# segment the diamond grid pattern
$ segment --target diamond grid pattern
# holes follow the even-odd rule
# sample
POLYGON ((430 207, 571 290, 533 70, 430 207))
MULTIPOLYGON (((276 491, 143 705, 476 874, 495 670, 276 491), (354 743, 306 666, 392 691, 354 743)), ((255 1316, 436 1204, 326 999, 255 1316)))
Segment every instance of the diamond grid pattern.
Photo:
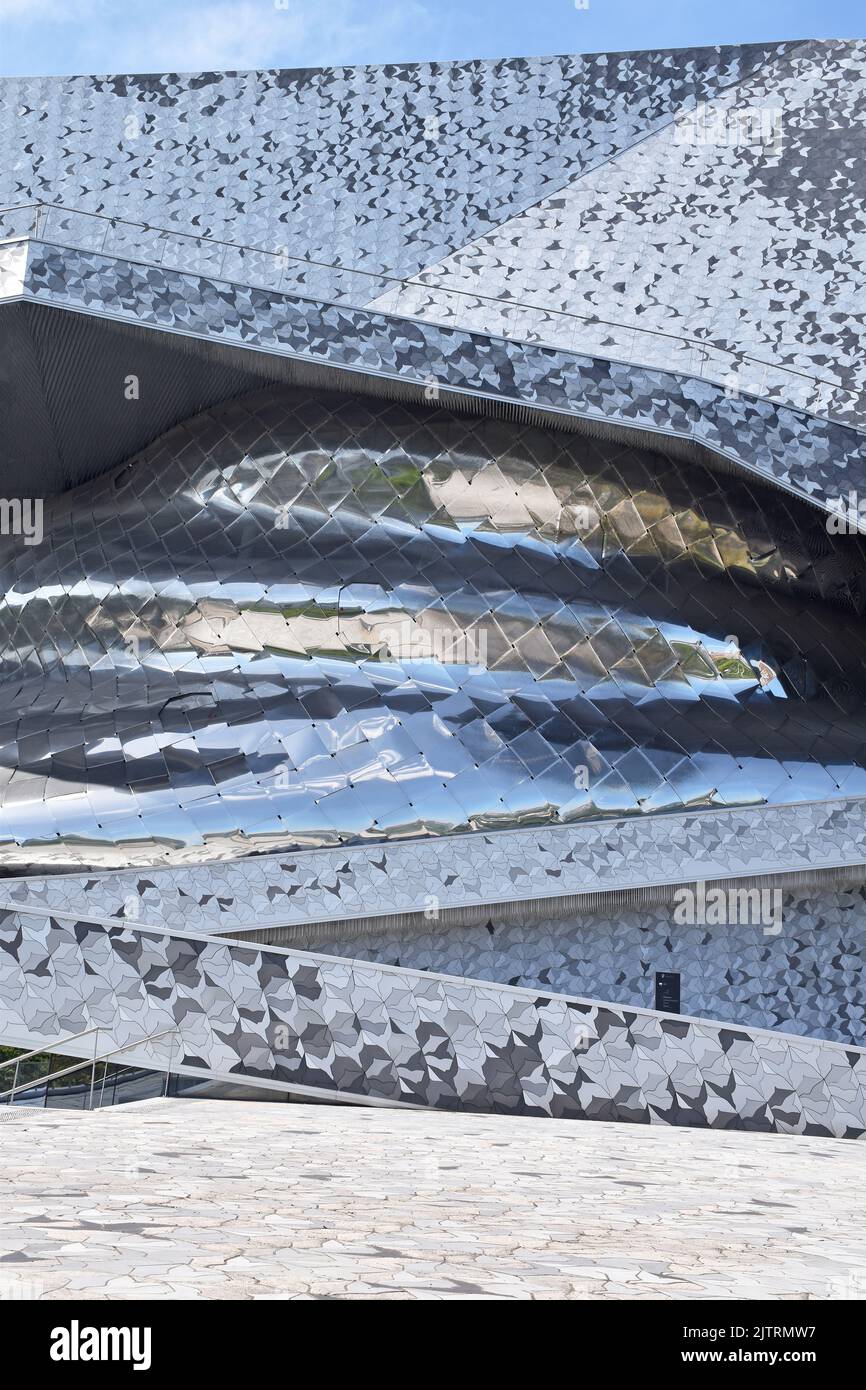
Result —
MULTIPOLYGON (((146 335, 167 332, 310 362, 541 407, 700 444, 738 465, 737 478, 617 443, 321 392, 271 389, 186 422, 116 472, 49 504, 46 547, 5 546, 0 609, 0 864, 7 870, 92 865, 96 877, 19 879, 0 915, 0 997, 5 1022, 32 1043, 96 1020, 121 1040, 182 1021, 184 1064, 205 1071, 442 1107, 849 1134, 866 1130, 861 1050, 757 1032, 763 1023, 854 1043, 862 1039, 860 889, 789 894, 784 934, 771 953, 754 933, 711 941, 684 930, 675 945, 687 997, 732 1027, 638 1009, 657 952, 669 952, 666 917, 499 926, 496 961, 478 931, 331 936, 332 951, 373 956, 369 964, 253 948, 159 929, 218 932, 417 910, 425 891, 444 907, 862 859, 864 542, 828 535, 818 511, 756 480, 761 475, 825 508, 850 489, 866 491, 862 427, 862 44, 802 43, 682 52, 282 73, 17 80, 2 83, 0 201, 54 203, 39 236, 0 248, 0 293, 17 301, 127 320, 146 335), (679 121, 698 101, 724 121, 756 108, 783 126, 778 148, 682 146, 679 121), (402 963, 481 977, 459 981, 376 964, 398 952, 402 963), (542 992, 549 987, 623 999, 609 1006, 542 992), (274 1048, 275 1025, 288 1026, 290 1047, 274 1048), (720 389, 742 356, 736 392, 720 389)), ((31 236, 18 211, 1 230, 31 236)))
POLYGON ((0 817, 6 863, 142 863, 249 851, 716 806, 819 800, 862 792, 862 541, 828 536, 816 514, 797 501, 701 467, 540 429, 336 395, 270 389, 181 425, 129 465, 52 503, 46 522, 51 548, 19 544, 7 562, 0 619, 6 718, 0 732, 4 777, 0 817))

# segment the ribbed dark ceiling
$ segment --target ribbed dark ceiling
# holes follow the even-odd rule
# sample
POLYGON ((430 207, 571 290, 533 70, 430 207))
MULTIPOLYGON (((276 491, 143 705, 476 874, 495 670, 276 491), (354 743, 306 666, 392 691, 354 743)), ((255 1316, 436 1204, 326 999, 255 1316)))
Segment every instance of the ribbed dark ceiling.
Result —
MULTIPOLYGON (((172 426, 202 410, 271 382, 340 390, 423 403, 424 387, 388 378, 271 355, 264 351, 211 343, 149 327, 135 327, 88 314, 40 305, 19 303, 0 306, 0 492, 6 496, 51 496, 86 482, 136 454, 172 426), (139 400, 128 400, 124 391, 127 377, 138 377, 139 400)), ((640 445, 667 456, 703 462, 718 470, 740 472, 721 457, 693 442, 650 433, 617 423, 605 424, 517 403, 442 390, 438 402, 461 412, 535 423, 599 438, 618 439, 627 447, 640 445)))
POLYGON ((257 359, 255 372, 209 354, 185 351, 176 338, 152 332, 131 333, 119 324, 35 305, 14 304, 0 310, 0 434, 2 441, 2 490, 7 495, 49 496, 84 482, 129 457, 181 419, 219 401, 244 393, 268 377, 266 359, 257 359), (124 381, 132 374, 139 379, 139 400, 127 400, 124 381))

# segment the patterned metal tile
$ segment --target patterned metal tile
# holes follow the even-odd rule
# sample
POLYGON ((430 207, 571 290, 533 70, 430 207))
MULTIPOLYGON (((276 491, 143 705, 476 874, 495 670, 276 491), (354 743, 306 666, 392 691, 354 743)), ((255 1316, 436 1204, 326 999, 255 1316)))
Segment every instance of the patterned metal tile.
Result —
POLYGON ((866 1051, 828 1043, 560 996, 294 952, 253 949, 225 942, 34 915, 0 914, 0 1002, 10 1038, 37 1046, 63 1033, 98 1025, 101 1051, 175 1028, 177 1033, 124 1055, 160 1071, 167 1067, 363 1100, 478 1111, 858 1137, 866 1130, 866 1051))
POLYGON ((201 416, 170 433, 129 465, 49 504, 43 517, 47 544, 9 541, 0 617, 5 720, 0 729, 0 856, 5 864, 115 865, 229 856, 284 846, 322 845, 724 806, 818 801, 866 792, 862 709, 864 556, 860 538, 828 536, 816 511, 693 464, 687 471, 657 455, 544 430, 347 397, 270 390, 201 416))
POLYGON ((765 400, 735 394, 700 378, 575 353, 297 297, 32 241, 0 247, 0 284, 5 260, 13 295, 25 301, 112 319, 140 331, 148 328, 216 344, 294 359, 338 373, 345 371, 422 387, 431 398, 445 391, 564 414, 613 431, 657 436, 699 447, 830 510, 852 491, 866 497, 866 440, 860 431, 765 400), (20 246, 30 248, 22 266, 20 246))
POLYGON ((93 875, 34 875, 0 882, 0 905, 73 912, 92 920, 120 919, 195 933, 236 935, 262 929, 342 922, 435 909, 445 911, 661 885, 768 874, 803 873, 863 864, 866 841, 866 799, 622 819, 574 825, 340 847, 93 875))
POLYGON ((200 355, 237 349, 428 390, 428 409, 324 392, 268 390, 161 433, 175 399, 166 394, 143 455, 46 507, 46 545, 5 541, 0 554, 0 862, 8 870, 96 865, 90 877, 15 879, 1 896, 0 1009, 5 1035, 36 1044, 96 1023, 119 1043, 177 1024, 186 1069, 391 1103, 846 1135, 866 1130, 863 1051, 760 1031, 761 1025, 862 1042, 862 894, 851 886, 790 894, 784 930, 770 950, 756 934, 667 938, 665 915, 491 924, 492 932, 329 934, 331 950, 375 957, 366 964, 191 935, 530 899, 696 878, 862 863, 864 837, 864 550, 860 537, 830 537, 819 509, 866 490, 862 316, 864 45, 860 41, 318 71, 21 79, 0 82, 0 204, 0 313, 47 315, 39 354, 17 359, 16 390, 0 395, 12 465, 50 448, 66 342, 51 326, 71 311, 200 355), (683 972, 686 1007, 730 1018, 728 1026, 639 1009, 659 958, 683 972), (517 410, 518 423, 467 418, 436 405, 449 390, 517 410), (579 417, 599 439, 525 424, 530 409, 579 417), (734 465, 734 473, 706 467, 705 450, 734 465), (616 1005, 569 996, 615 993, 616 1005))

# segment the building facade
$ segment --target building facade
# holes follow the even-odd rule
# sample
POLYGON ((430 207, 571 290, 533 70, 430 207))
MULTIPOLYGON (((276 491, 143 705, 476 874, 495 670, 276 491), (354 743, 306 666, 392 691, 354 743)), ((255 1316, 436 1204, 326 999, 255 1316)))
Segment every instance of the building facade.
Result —
POLYGON ((866 1129, 864 1075, 866 560, 864 404, 863 44, 794 42, 723 49, 306 71, 5 80, 1 85, 0 312, 3 467, 0 627, 0 1040, 34 1046, 95 1027, 149 1066, 366 1101, 857 1135, 866 1129))

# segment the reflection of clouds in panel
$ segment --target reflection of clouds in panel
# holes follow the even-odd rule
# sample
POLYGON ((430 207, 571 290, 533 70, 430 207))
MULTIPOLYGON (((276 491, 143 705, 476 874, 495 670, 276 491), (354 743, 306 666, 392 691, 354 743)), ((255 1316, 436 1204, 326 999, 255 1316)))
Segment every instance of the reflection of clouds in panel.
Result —
POLYGON ((1 746, 0 858, 7 863, 112 864, 238 855, 254 850, 391 839, 692 809, 824 799, 858 792, 863 778, 860 697, 865 640, 854 611, 865 562, 855 541, 828 537, 820 516, 798 501, 703 467, 545 429, 458 416, 444 410, 274 389, 209 412, 166 435, 130 465, 46 506, 47 547, 15 541, 1 578, 0 667, 8 713, 1 746))

